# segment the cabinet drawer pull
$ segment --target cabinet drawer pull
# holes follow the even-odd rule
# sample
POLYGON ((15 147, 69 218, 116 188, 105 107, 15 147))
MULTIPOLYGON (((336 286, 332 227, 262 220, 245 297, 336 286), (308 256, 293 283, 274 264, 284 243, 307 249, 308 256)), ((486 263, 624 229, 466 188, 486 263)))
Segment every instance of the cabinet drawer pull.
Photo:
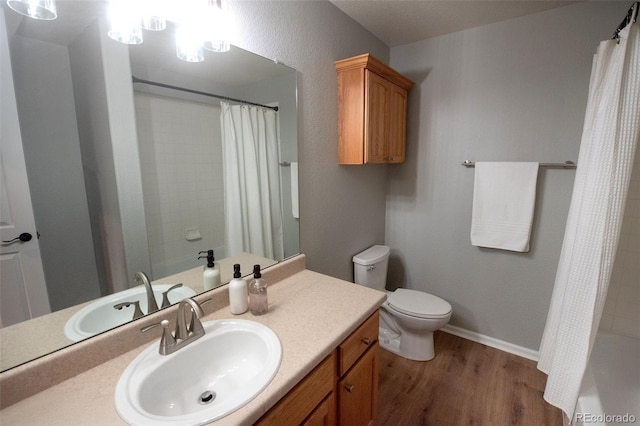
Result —
POLYGON ((371 339, 370 339, 367 337, 366 337, 361 340, 363 344, 367 345, 367 346, 371 344, 371 339))
POLYGON ((345 385, 345 390, 350 393, 352 393, 354 389, 354 385, 345 385))

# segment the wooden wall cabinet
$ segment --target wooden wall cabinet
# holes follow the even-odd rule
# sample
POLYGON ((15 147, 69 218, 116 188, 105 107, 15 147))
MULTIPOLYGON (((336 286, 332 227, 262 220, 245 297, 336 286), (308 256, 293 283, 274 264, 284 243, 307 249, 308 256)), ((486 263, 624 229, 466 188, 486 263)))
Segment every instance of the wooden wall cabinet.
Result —
POLYGON ((365 54, 335 62, 338 79, 338 126, 339 148, 339 164, 396 163, 402 163, 405 159, 407 101, 408 91, 412 88, 414 83, 369 54, 365 54))
POLYGON ((271 409, 257 421, 256 425, 298 426, 331 426, 335 425, 354 426, 373 425, 375 419, 378 387, 378 329, 379 315, 377 311, 371 316, 338 347, 271 409))

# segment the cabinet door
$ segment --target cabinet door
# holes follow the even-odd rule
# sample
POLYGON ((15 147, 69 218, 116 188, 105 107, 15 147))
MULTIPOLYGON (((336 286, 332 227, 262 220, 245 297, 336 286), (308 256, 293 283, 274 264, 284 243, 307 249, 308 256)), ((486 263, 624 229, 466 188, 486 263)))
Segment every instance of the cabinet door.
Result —
POLYGON ((365 105, 365 142, 364 163, 386 163, 388 159, 388 142, 390 129, 388 125, 390 108, 392 84, 381 77, 367 70, 365 74, 367 86, 365 105))
POLYGON ((336 410, 334 394, 330 393, 316 408, 313 412, 302 424, 302 426, 331 426, 335 425, 335 420, 336 410))
POLYGON ((371 72, 367 71, 366 75, 367 81, 367 94, 365 124, 365 163, 402 163, 405 159, 406 127, 407 91, 371 72))
POLYGON ((338 389, 339 407, 339 424, 346 426, 356 426, 373 425, 376 412, 378 381, 378 342, 375 343, 340 381, 338 389))
POLYGON ((407 91, 395 85, 391 85, 391 89, 389 106, 390 108, 388 115, 389 122, 388 151, 388 163, 401 163, 405 161, 406 131, 407 95, 407 91))
MULTIPOLYGON (((323 424, 314 422, 322 419, 322 409, 334 411, 333 398, 324 399, 333 392, 335 382, 336 362, 335 350, 273 407, 255 423, 256 426, 283 425, 301 425, 305 419, 311 424, 323 424), (316 417, 312 416, 319 409, 316 417)), ((335 418, 328 412, 328 420, 335 418)))

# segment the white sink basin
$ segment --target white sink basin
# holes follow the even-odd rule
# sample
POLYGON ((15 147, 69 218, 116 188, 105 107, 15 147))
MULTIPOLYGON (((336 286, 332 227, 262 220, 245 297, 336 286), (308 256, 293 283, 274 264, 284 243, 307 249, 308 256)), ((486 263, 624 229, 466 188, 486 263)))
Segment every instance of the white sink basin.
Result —
MULTIPOLYGON (((70 317, 64 328, 64 333, 67 338, 73 341, 78 341, 92 336, 131 321, 134 314, 134 305, 118 310, 114 309, 114 305, 124 302, 132 302, 139 301, 143 313, 147 314, 147 298, 144 286, 139 286, 124 291, 100 298, 84 307, 70 317)), ((168 295, 168 299, 172 304, 195 295, 195 291, 186 285, 172 290, 168 295)), ((162 303, 162 293, 168 290, 173 285, 169 284, 153 285, 154 296, 159 307, 162 303)))
POLYGON ((203 323, 206 334, 202 337, 172 354, 163 356, 158 353, 159 341, 155 342, 136 357, 123 373, 116 387, 115 402, 117 412, 130 425, 200 425, 219 419, 237 410, 252 400, 271 382, 279 367, 282 355, 280 341, 274 332, 262 324, 253 321, 234 319, 211 321, 203 323))

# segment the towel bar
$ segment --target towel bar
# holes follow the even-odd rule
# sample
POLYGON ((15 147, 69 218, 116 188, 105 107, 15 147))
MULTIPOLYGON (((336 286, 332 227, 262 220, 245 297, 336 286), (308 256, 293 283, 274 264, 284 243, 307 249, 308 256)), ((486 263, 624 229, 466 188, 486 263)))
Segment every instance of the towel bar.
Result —
MULTIPOLYGON (((539 163, 539 167, 551 168, 570 169, 574 169, 578 166, 574 162, 570 161, 566 161, 563 163, 539 163)), ((471 167, 475 167, 475 162, 468 160, 466 160, 460 164, 468 168, 471 167)))

